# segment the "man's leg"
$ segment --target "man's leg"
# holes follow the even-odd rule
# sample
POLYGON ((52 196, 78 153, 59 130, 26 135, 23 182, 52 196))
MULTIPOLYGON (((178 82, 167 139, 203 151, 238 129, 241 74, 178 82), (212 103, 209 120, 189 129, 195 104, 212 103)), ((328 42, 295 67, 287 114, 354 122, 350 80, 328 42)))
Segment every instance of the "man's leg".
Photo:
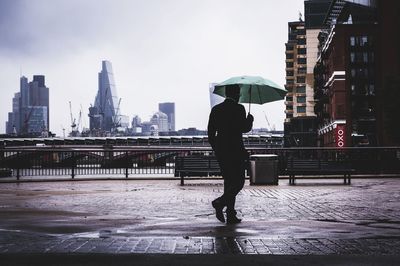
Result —
POLYGON ((237 223, 241 221, 236 216, 235 203, 237 195, 243 187, 245 181, 244 170, 244 164, 242 161, 234 160, 227 160, 220 163, 221 169, 224 180, 224 191, 223 195, 216 199, 212 202, 212 206, 216 209, 216 216, 219 221, 224 222, 223 209, 226 205, 227 209, 227 215, 229 219, 228 223, 237 223))
POLYGON ((227 206, 226 195, 227 195, 226 192, 227 185, 226 184, 227 176, 229 173, 229 171, 228 164, 220 161, 219 163, 220 165, 222 175, 224 179, 224 194, 214 200, 212 203, 213 208, 216 210, 216 217, 219 221, 224 222, 225 222, 225 218, 223 212, 224 207, 227 206))
POLYGON ((245 173, 244 164, 241 162, 237 162, 232 168, 231 179, 227 203, 227 223, 229 224, 233 224, 240 223, 242 219, 238 219, 236 216, 237 212, 236 213, 235 207, 236 197, 237 195, 243 187, 245 182, 245 173))

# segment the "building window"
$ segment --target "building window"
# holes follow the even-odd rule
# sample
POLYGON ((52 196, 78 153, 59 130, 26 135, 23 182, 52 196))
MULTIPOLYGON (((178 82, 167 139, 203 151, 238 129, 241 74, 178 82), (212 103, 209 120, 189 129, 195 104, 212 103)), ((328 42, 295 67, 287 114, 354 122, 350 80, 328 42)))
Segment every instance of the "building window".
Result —
POLYGON ((298 64, 306 64, 307 62, 306 58, 298 58, 297 61, 298 64))
POLYGON ((300 38, 302 39, 298 39, 298 45, 305 45, 306 43, 306 38, 300 38))
POLYGON ((306 48, 299 48, 298 50, 298 54, 302 54, 302 55, 306 54, 306 48))
POLYGON ((370 58, 370 62, 372 62, 373 64, 374 60, 374 53, 372 52, 369 54, 370 58))
POLYGON ((293 68, 293 62, 286 62, 286 67, 289 68, 293 68))
POLYGON ((355 62, 355 54, 356 53, 352 52, 350 54, 350 62, 353 63, 355 62))
POLYGON ((306 91, 306 87, 304 86, 300 86, 296 88, 296 92, 299 93, 305 93, 306 91))
POLYGON ((371 95, 375 95, 375 89, 373 84, 370 84, 368 87, 368 94, 371 95))
POLYGON ((372 42, 371 43, 372 39, 370 36, 351 36, 350 39, 350 46, 353 47, 359 46, 362 47, 367 46, 371 46, 372 42))
POLYGON ((293 101, 293 97, 291 96, 286 96, 286 101, 290 102, 293 101))
POLYGON ((292 93, 292 89, 293 91, 292 86, 286 86, 285 84, 285 89, 286 89, 288 93, 292 93))
POLYGON ((305 113, 306 111, 306 107, 304 106, 297 106, 297 113, 305 113))
POLYGON ((292 84, 294 84, 294 80, 292 79, 287 79, 286 82, 287 85, 292 84))
POLYGON ((286 76, 293 76, 294 75, 294 71, 292 70, 288 71, 286 71, 286 76))
POLYGON ((306 103, 306 97, 304 96, 301 96, 297 97, 297 103, 306 103))
POLYGON ((356 69, 352 68, 351 71, 351 77, 354 78, 356 77, 356 69))
POLYGON ((350 39, 350 44, 351 46, 355 46, 356 44, 356 38, 353 36, 351 36, 350 39))
POLYGON ((298 73, 301 74, 306 74, 306 68, 305 67, 301 67, 299 68, 298 69, 298 73))
POLYGON ((359 69, 359 77, 364 78, 368 78, 368 69, 366 68, 362 69, 359 69))
POLYGON ((293 105, 290 105, 286 106, 286 109, 289 110, 293 110, 293 105))
POLYGON ((294 49, 294 45, 292 44, 286 44, 286 50, 288 51, 292 51, 294 49))
POLYGON ((363 61, 364 63, 368 63, 368 54, 369 53, 365 52, 363 54, 363 61))
POLYGON ((287 53, 286 55, 286 59, 293 59, 293 53, 287 53))
POLYGON ((357 52, 356 55, 356 62, 358 63, 362 63, 363 61, 363 56, 362 52, 357 52))
POLYGON ((297 34, 300 35, 305 35, 306 33, 305 29, 298 29, 297 34))
POLYGON ((297 83, 305 83, 305 76, 297 76, 297 83))
POLYGON ((361 36, 360 39, 360 46, 367 46, 368 44, 368 36, 361 36))

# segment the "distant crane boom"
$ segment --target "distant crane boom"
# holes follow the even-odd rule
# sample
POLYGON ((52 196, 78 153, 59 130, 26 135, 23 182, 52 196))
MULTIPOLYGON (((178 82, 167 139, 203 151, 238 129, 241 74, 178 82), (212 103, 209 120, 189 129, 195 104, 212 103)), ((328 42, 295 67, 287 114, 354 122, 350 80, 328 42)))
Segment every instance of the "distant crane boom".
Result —
POLYGON ((73 132, 76 127, 76 121, 74 117, 73 119, 72 109, 72 105, 70 100, 69 102, 70 114, 71 124, 71 128, 73 132))
POLYGON ((266 129, 271 130, 271 126, 266 114, 264 110, 263 113, 264 111, 264 115, 268 126, 268 128, 266 129))
POLYGON ((79 132, 79 128, 81 124, 82 118, 82 105, 80 106, 81 108, 79 112, 78 123, 77 121, 76 127, 77 125, 77 129, 79 132))
POLYGON ((120 113, 120 109, 121 97, 118 102, 117 108, 116 109, 115 114, 113 118, 113 128, 115 129, 119 127, 120 125, 120 121, 121 119, 119 113, 120 113))

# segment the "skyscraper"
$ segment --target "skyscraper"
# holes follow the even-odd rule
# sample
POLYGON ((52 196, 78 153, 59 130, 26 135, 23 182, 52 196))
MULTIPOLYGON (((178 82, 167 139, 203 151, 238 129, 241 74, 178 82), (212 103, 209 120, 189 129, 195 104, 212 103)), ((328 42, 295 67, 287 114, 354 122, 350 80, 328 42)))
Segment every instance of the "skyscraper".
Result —
POLYGON ((43 117, 46 122, 41 124, 47 128, 49 128, 49 90, 50 89, 45 86, 45 76, 43 75, 34 75, 33 77, 33 81, 29 83, 29 94, 28 98, 29 100, 29 104, 32 106, 46 107, 47 108, 46 113, 46 117, 43 117))
POLYGON ((289 36, 286 46, 286 88, 288 92, 286 99, 285 138, 285 146, 317 146, 317 140, 316 115, 314 111, 315 106, 314 93, 314 67, 317 61, 319 40, 318 39, 319 33, 326 27, 323 22, 331 3, 331 0, 310 0, 304 1, 305 21, 300 17, 299 21, 289 22, 288 26, 289 36))
POLYGON ((23 76, 20 79, 20 92, 16 93, 13 99, 13 111, 9 113, 6 125, 6 133, 10 134, 14 133, 21 134, 39 135, 44 131, 49 131, 49 89, 45 84, 45 75, 33 75, 33 81, 28 83, 28 79, 23 76))
POLYGON ((89 116, 91 120, 90 124, 91 126, 90 130, 100 129, 104 131, 110 131, 115 128, 119 126, 120 116, 121 116, 119 111, 120 107, 120 100, 117 95, 116 87, 111 62, 107 61, 102 61, 102 69, 98 76, 98 91, 95 100, 94 105, 90 111, 89 116), (90 114, 97 114, 101 116, 100 120, 98 116, 93 116, 90 114), (100 126, 100 128, 93 128, 93 125, 100 126), (95 118, 96 122, 92 121, 95 118))
POLYGON ((21 93, 19 92, 15 94, 13 98, 12 112, 8 112, 8 120, 6 123, 6 133, 9 134, 13 134, 19 132, 20 132, 20 109, 21 93))
POLYGON ((286 111, 285 109, 286 117, 284 125, 285 135, 285 146, 310 146, 305 143, 304 136, 301 131, 302 127, 300 122, 307 121, 303 118, 313 115, 313 106, 307 97, 306 84, 307 62, 306 35, 305 22, 301 20, 288 23, 288 41, 286 44, 286 84, 285 86, 288 92, 285 99, 286 111))
MULTIPOLYGON (((159 111, 167 115, 168 119, 168 130, 166 131, 175 131, 175 103, 171 102, 167 102, 163 103, 159 103, 159 111)), ((162 131, 161 129, 160 131, 162 131)))

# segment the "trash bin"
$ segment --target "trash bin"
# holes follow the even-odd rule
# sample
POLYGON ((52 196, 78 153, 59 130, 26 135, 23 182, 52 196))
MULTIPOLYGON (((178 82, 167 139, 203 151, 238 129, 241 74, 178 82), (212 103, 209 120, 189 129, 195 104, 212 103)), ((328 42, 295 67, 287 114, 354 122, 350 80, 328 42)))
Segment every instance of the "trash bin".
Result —
POLYGON ((263 184, 274 185, 278 185, 278 156, 274 154, 265 154, 261 155, 250 155, 250 185, 258 185, 263 184))

